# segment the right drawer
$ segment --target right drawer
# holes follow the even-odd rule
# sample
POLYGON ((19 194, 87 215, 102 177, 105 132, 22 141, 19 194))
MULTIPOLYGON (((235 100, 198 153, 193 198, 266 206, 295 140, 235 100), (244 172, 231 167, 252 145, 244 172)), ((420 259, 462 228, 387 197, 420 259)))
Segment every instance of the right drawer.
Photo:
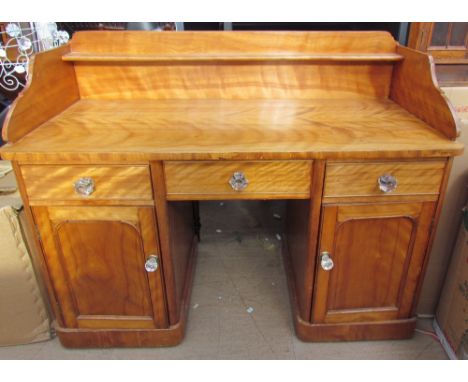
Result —
POLYGON ((409 162, 374 162, 360 163, 346 162, 331 162, 327 164, 324 194, 324 198, 353 197, 369 197, 405 195, 437 196, 439 192, 446 164, 444 160, 439 161, 409 162))

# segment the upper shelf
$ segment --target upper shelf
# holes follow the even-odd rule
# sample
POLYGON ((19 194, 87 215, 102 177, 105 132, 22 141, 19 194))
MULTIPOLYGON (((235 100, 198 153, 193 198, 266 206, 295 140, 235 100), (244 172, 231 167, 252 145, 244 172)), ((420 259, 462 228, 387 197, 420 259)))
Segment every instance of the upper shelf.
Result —
POLYGON ((316 54, 282 53, 281 54, 263 53, 258 53, 248 54, 244 53, 238 54, 228 54, 224 53, 214 54, 174 54, 168 55, 146 54, 127 54, 105 53, 85 53, 71 52, 62 56, 62 61, 85 62, 153 62, 157 63, 174 62, 264 62, 272 61, 279 62, 351 62, 393 62, 402 60, 404 56, 394 53, 348 53, 340 54, 336 53, 316 54))
POLYGON ((70 43, 70 51, 61 58, 65 61, 88 62, 118 62, 187 63, 236 62, 240 63, 261 62, 335 62, 376 62, 389 62, 402 60, 402 56, 396 53, 396 43, 390 34, 383 32, 296 32, 192 32, 142 32, 120 31, 104 32, 86 31, 76 33, 70 43))

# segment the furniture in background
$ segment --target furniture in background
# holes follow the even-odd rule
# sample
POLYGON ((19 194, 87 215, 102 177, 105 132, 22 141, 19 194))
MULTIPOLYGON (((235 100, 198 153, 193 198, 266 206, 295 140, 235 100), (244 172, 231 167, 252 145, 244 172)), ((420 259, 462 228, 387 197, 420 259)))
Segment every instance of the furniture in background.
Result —
POLYGON ((283 249, 296 333, 304 341, 319 341, 409 338, 416 324, 415 309, 453 158, 464 150, 457 141, 458 123, 450 105, 434 82, 434 68, 427 55, 401 46, 386 32, 77 32, 69 45, 36 56, 31 86, 14 102, 3 135, 8 144, 1 149, 2 157, 12 160, 31 226, 36 227, 43 256, 41 267, 55 315, 56 330, 63 345, 71 347, 175 345, 183 339, 196 253, 196 221, 192 203, 200 200, 245 199, 287 199, 287 222, 283 249))
POLYGON ((468 86, 468 22, 417 22, 411 24, 408 42, 408 47, 421 51, 426 52, 433 57, 436 65, 436 75, 441 86, 468 86))

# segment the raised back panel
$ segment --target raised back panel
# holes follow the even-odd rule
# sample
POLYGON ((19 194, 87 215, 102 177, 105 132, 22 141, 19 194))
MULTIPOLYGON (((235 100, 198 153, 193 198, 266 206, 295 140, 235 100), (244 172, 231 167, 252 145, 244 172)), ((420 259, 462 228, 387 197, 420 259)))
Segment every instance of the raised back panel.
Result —
POLYGON ((384 98, 388 97, 393 65, 388 63, 332 63, 312 64, 262 63, 218 64, 214 63, 166 65, 149 63, 108 63, 78 62, 75 67, 81 98, 88 99, 252 99, 291 98, 296 99, 325 98, 346 98, 358 96, 384 98))
POLYGON ((239 99, 296 98, 300 99, 319 98, 343 98, 360 96, 383 98, 388 97, 396 45, 390 34, 383 32, 351 32, 345 34, 338 32, 149 32, 83 32, 75 35, 71 44, 71 53, 63 59, 74 61, 81 99, 239 99))
POLYGON ((208 54, 231 53, 235 54, 256 53, 354 53, 395 53, 396 43, 391 35, 386 32, 246 32, 167 32, 162 33, 147 31, 136 32, 126 31, 86 31, 75 33, 71 42, 71 51, 85 53, 101 53, 134 55, 147 54, 165 55, 170 54, 208 54))

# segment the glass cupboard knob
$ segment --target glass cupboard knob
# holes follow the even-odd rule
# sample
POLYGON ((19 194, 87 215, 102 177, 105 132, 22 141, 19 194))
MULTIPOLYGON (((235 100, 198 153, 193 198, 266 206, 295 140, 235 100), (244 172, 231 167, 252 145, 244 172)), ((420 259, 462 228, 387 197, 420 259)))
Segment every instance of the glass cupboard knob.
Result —
POLYGON ((321 266, 323 270, 328 271, 334 268, 334 263, 331 257, 329 252, 322 252, 321 255, 321 266))
POLYGON ((159 260, 158 256, 154 255, 150 255, 147 259, 145 263, 145 270, 148 272, 154 272, 158 269, 159 265, 159 260))

